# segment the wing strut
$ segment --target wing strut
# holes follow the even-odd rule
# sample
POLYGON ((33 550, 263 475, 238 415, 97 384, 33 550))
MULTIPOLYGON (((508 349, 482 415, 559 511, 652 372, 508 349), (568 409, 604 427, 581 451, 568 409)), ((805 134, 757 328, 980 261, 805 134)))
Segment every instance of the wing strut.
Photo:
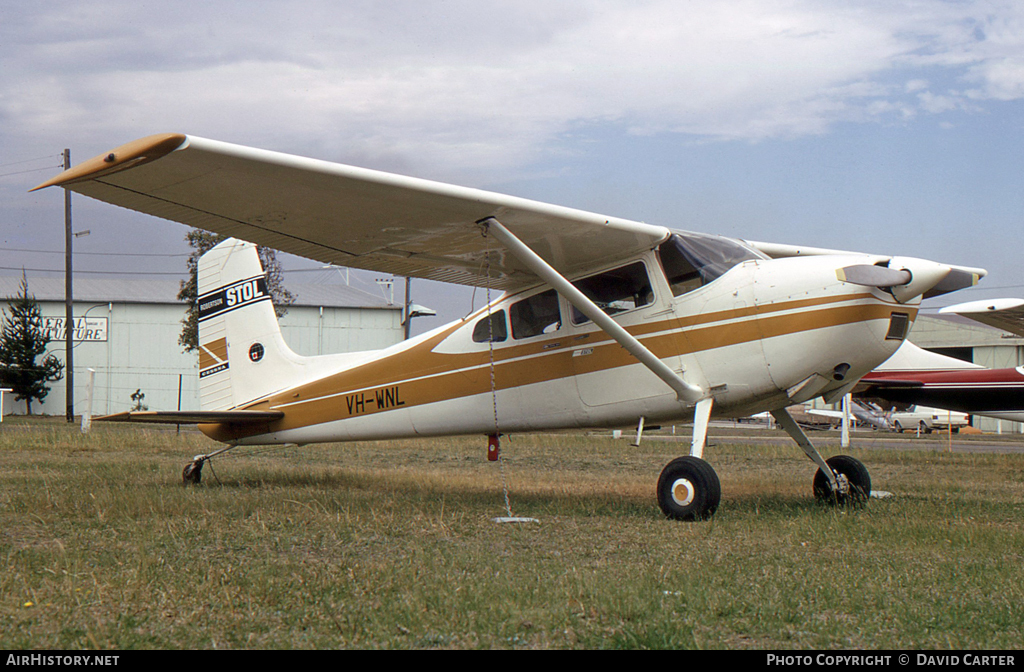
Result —
POLYGON ((687 382, 609 316, 536 253, 492 216, 477 222, 495 236, 517 258, 591 320, 675 391, 679 400, 683 402, 695 403, 706 395, 703 389, 687 382))

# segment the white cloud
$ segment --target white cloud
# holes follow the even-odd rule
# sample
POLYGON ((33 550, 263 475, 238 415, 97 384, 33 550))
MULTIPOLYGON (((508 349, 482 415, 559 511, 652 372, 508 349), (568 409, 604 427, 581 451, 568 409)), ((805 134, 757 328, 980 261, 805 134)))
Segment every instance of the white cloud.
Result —
POLYGON ((936 114, 955 109, 961 105, 956 97, 938 95, 925 91, 917 95, 923 110, 929 113, 936 114))
POLYGON ((574 128, 613 125, 633 134, 682 133, 713 139, 757 140, 825 133, 836 123, 911 120, 918 111, 936 114, 964 111, 963 99, 1013 101, 1024 97, 1024 10, 1009 2, 892 3, 868 0, 840 5, 822 0, 784 0, 597 2, 451 2, 437 6, 409 2, 303 3, 301 11, 276 3, 194 6, 186 14, 173 4, 111 1, 25 9, 0 29, 6 66, 0 77, 0 112, 7 134, 36 139, 58 131, 120 141, 151 132, 181 131, 342 160, 365 159, 381 167, 465 172, 528 163, 559 149, 559 138, 574 128), (929 90, 938 80, 944 92, 929 90))

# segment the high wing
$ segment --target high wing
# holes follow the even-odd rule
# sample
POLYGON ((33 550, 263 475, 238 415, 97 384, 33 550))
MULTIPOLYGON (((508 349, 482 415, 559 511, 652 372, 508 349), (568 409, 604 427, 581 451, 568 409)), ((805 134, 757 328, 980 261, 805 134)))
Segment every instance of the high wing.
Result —
POLYGON ((538 277, 491 236, 485 237, 477 223, 493 216, 563 275, 569 277, 626 260, 655 246, 670 234, 666 228, 494 193, 179 134, 163 134, 140 139, 82 163, 36 187, 61 186, 99 200, 331 264, 455 283, 512 290, 540 283, 538 277))
POLYGON ((970 318, 976 321, 1024 337, 1024 299, 1005 299, 983 300, 958 304, 942 308, 939 314, 955 314, 970 318))

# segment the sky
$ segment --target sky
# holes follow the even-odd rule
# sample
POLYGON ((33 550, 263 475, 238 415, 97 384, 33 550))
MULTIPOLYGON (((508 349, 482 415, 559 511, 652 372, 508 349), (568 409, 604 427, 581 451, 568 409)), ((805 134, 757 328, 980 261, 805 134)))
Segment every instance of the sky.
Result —
MULTIPOLYGON (((927 306, 1024 294, 1020 259, 1024 234, 1024 5, 1014 0, 711 0, 467 1, 187 2, 132 0, 30 3, 0 0, 0 273, 59 274, 63 270, 64 215, 62 190, 27 191, 58 172, 65 147, 74 164, 147 134, 178 132, 506 193, 648 223, 750 239, 919 257, 990 270, 980 286, 926 302, 927 306)), ((74 196, 74 231, 90 231, 75 241, 75 272, 100 277, 180 277, 185 270, 186 227, 74 196)), ((439 311, 438 317, 415 319, 414 334, 458 318, 483 301, 483 292, 416 280, 412 300, 439 311)), ((341 274, 297 257, 283 256, 286 283, 339 282, 341 274)), ((351 283, 375 294, 377 275, 353 271, 351 283)))

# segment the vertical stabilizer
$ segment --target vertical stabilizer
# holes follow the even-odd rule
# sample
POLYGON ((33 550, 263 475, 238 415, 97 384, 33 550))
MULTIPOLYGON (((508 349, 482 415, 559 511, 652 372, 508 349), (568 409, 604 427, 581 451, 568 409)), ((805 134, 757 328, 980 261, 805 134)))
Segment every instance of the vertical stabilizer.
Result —
POLYGON ((200 409, 205 410, 225 410, 235 408, 300 382, 304 375, 305 358, 297 355, 286 345, 282 337, 265 276, 255 245, 235 239, 227 239, 200 257, 198 272, 200 409))

